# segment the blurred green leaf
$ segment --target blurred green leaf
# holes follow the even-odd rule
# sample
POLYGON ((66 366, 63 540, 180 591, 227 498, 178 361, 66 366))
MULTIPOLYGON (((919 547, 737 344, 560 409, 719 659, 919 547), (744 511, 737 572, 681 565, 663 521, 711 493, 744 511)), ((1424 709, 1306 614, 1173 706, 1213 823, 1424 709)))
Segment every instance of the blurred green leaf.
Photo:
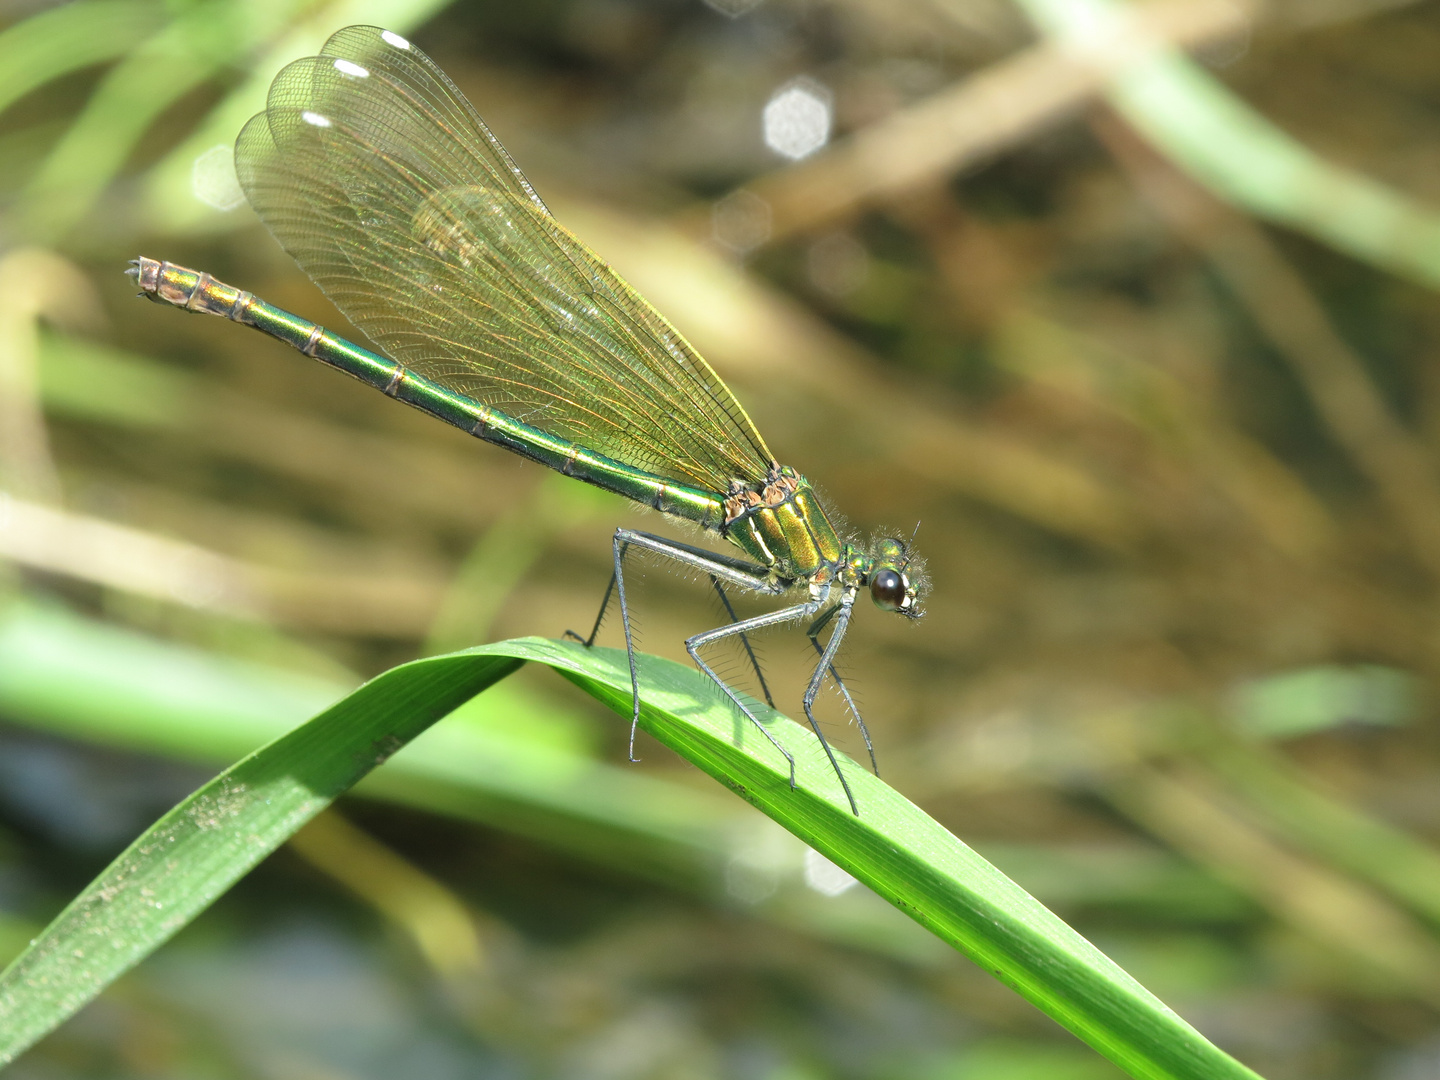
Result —
POLYGON ((1417 680, 1403 671, 1376 665, 1348 667, 1327 665, 1276 675, 1246 683, 1235 692, 1232 705, 1235 724, 1244 734, 1262 738, 1288 738, 1346 725, 1385 726, 1403 725, 1415 717, 1419 705, 1417 680))
POLYGON ((38 87, 71 72, 124 55, 163 23, 167 11, 163 5, 145 0, 78 0, 41 12, 0 32, 0 112, 38 87))
POLYGON ((986 842, 978 846, 983 856, 1000 867, 1030 893, 1043 898, 1047 904, 1064 908, 1102 906, 1136 912, 1150 911, 1171 921, 1188 917, 1203 921, 1236 921, 1254 916, 1254 904, 1212 875, 1162 849, 1137 845, 1059 844, 1009 844, 986 842))
POLYGON ((1015 1041, 988 1040, 970 1048, 946 1061, 933 1063, 918 1073, 923 1080, 1108 1080, 1118 1074, 1103 1062, 1066 1048, 1037 1046, 1015 1041))
POLYGON ((271 5, 243 6, 214 0, 192 6, 157 34, 140 44, 106 75, 82 111, 28 185, 15 214, 28 235, 43 242, 62 237, 85 217, 156 118, 254 45, 271 27, 271 20, 280 13, 271 5))
POLYGON ((1222 199, 1270 221, 1296 228, 1346 253, 1435 287, 1440 284, 1440 213, 1371 178, 1326 161, 1266 119, 1177 48, 1147 40, 1131 24, 1131 5, 1115 0, 1020 0, 1020 6, 1047 35, 1083 60, 1102 66, 1109 77, 1108 99, 1120 113, 1172 161, 1222 199))
POLYGON ((50 332, 41 332, 38 378, 42 400, 47 409, 83 418, 143 427, 181 428, 202 394, 198 378, 174 367, 86 339, 50 332))
POLYGON ((1243 799, 1270 832, 1379 888, 1434 924, 1440 926, 1440 851, 1425 840, 1391 824, 1344 799, 1322 790, 1290 762, 1260 746, 1220 744, 1209 749, 1205 758, 1243 799))

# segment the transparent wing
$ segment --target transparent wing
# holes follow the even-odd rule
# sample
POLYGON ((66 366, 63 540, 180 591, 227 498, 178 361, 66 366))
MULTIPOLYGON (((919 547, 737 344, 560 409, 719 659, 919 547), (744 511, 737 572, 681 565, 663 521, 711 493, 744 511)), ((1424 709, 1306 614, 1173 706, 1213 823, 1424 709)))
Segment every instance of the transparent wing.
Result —
POLYGON ((403 39, 374 27, 352 26, 332 35, 321 55, 296 61, 278 73, 264 109, 247 123, 236 143, 236 165, 246 196, 277 239, 336 305, 387 354, 409 369, 521 420, 645 471, 721 493, 733 479, 762 481, 773 458, 747 415, 723 382, 674 328, 582 243, 559 225, 467 101, 433 62, 403 39))

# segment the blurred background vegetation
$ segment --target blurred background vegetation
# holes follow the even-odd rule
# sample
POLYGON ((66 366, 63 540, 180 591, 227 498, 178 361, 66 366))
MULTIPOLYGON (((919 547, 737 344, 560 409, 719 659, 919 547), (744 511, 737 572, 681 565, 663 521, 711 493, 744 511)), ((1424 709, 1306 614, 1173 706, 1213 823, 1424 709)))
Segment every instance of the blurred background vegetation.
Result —
MULTIPOLYGON (((922 623, 859 617, 842 666, 870 721, 885 777, 1069 920, 1212 1039, 1269 1077, 1440 1078, 1440 618, 1440 119, 1440 7, 1397 0, 830 0, 267 1, 5 0, 0 29, 0 960, 7 959, 152 818, 226 764, 396 661, 486 640, 588 627, 607 578, 611 530, 667 525, 428 420, 255 335, 138 302, 121 269, 139 253, 195 266, 346 333, 346 326, 234 196, 226 148, 280 66, 350 22, 380 23, 415 39, 469 96, 557 213, 688 334, 731 384, 781 458, 808 474, 859 532, 918 530, 935 588, 922 623), (765 134, 766 105, 799 91, 811 135, 765 134)), ((108 1077, 1056 1078, 1118 1075, 1032 1008, 653 743, 623 764, 624 726, 545 672, 522 672, 420 740, 10 1072, 19 1080, 108 1077)), ((644 649, 683 659, 680 640, 719 618, 704 590, 652 567, 638 599, 644 649)), ((810 646, 788 629, 759 642, 782 710, 795 713, 810 646)), ((863 752, 832 699, 833 739, 863 752)))

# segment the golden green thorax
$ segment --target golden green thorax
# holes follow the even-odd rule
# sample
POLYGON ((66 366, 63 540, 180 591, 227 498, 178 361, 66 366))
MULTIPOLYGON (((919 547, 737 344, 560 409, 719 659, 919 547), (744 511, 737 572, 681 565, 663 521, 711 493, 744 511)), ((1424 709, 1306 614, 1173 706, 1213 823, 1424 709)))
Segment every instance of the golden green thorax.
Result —
POLYGON ((881 608, 912 616, 917 615, 917 590, 907 573, 911 560, 906 543, 890 536, 875 541, 868 552, 840 539, 811 483, 793 469, 775 464, 762 485, 750 486, 734 480, 724 503, 725 519, 721 533, 755 561, 770 569, 778 579, 808 584, 813 592, 823 592, 832 584, 851 591, 869 585, 874 602, 881 608))

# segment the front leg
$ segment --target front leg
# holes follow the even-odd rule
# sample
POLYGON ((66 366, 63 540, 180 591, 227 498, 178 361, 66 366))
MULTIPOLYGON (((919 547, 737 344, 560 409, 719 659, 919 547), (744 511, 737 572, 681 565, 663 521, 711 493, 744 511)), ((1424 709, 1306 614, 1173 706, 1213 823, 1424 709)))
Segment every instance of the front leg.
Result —
POLYGON ((750 631, 800 619, 813 614, 815 607, 814 602, 807 602, 695 635, 685 642, 687 651, 697 666, 763 734, 788 761, 790 773, 790 787, 794 788, 796 781, 796 765, 792 754, 781 745, 732 688, 719 677, 701 656, 699 651, 702 647, 727 637, 738 635, 743 636, 750 631))
MULTIPOLYGON (((850 713, 854 719, 865 743, 874 774, 879 777, 878 764, 868 729, 848 689, 841 678, 833 663, 828 665, 828 672, 846 704, 850 713)), ((836 604, 819 616, 807 630, 807 635, 819 656, 823 659, 825 651, 819 641, 819 635, 844 604, 836 604)))

